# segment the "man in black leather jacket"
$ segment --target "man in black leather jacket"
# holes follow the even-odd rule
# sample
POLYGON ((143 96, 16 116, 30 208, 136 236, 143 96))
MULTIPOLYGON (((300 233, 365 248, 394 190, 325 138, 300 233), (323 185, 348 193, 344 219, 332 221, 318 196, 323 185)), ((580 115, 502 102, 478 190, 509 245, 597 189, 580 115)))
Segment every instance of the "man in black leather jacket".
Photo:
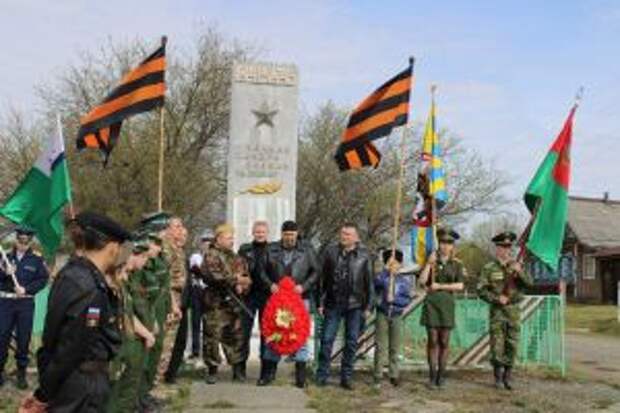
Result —
MULTIPOLYGON (((291 276, 296 284, 295 291, 301 294, 307 309, 309 310, 311 297, 318 278, 318 265, 315 250, 310 244, 299 239, 298 234, 298 227, 295 221, 285 221, 282 226, 281 240, 270 245, 268 254, 271 278, 265 281, 272 292, 276 292, 278 288, 277 283, 285 276, 291 276)), ((268 385, 274 380, 280 356, 266 345, 263 364, 265 368, 261 370, 261 376, 257 385, 268 385)), ((300 388, 305 387, 306 377, 306 365, 309 358, 309 350, 307 344, 291 356, 296 363, 295 368, 295 385, 300 388)))
POLYGON ((76 217, 77 223, 83 231, 84 250, 81 256, 71 258, 59 273, 51 289, 41 346, 37 354, 39 385, 31 399, 25 401, 24 406, 46 402, 48 412, 70 412, 103 411, 110 390, 108 372, 110 362, 115 356, 121 344, 121 336, 118 328, 119 306, 103 275, 115 265, 120 249, 120 244, 130 238, 130 234, 117 223, 102 215, 85 212, 76 217))
MULTIPOLYGON (((243 359, 243 376, 245 376, 245 367, 250 354, 250 346, 254 321, 258 312, 258 316, 259 324, 263 309, 270 294, 269 284, 271 276, 268 273, 268 245, 269 229, 267 221, 257 221, 253 223, 252 231, 253 241, 240 246, 238 254, 246 260, 252 281, 252 285, 249 293, 245 299, 246 306, 251 311, 252 317, 244 313, 242 321, 242 326, 244 334, 243 359)), ((264 356, 264 343, 261 336, 260 343, 261 372, 264 368, 263 354, 264 356)))
POLYGON ((367 248, 360 244, 357 227, 349 223, 342 226, 340 233, 340 243, 327 246, 322 260, 319 299, 319 313, 324 316, 323 332, 319 354, 319 363, 317 373, 317 384, 321 386, 326 384, 328 378, 333 344, 342 319, 345 323, 345 346, 341 363, 340 385, 347 390, 352 390, 352 379, 353 367, 362 318, 369 313, 374 301, 373 276, 371 265, 371 256, 367 248))

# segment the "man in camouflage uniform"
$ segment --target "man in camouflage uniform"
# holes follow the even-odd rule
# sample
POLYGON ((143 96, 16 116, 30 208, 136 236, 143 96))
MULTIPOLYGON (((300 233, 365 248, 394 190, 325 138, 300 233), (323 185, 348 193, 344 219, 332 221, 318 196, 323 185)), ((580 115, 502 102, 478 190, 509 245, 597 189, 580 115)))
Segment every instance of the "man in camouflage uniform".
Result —
POLYGON ((165 258, 169 265, 170 283, 170 299, 171 307, 166 322, 162 353, 158 368, 157 380, 159 381, 163 378, 171 360, 172 352, 179 327, 182 314, 182 297, 187 278, 186 265, 186 258, 183 249, 187 239, 187 231, 180 218, 176 217, 172 217, 166 230, 166 235, 163 246, 163 253, 165 258))
POLYGON ((203 262, 201 270, 206 285, 205 298, 205 333, 203 343, 203 355, 207 370, 206 383, 215 384, 217 380, 217 372, 220 361, 219 345, 221 342, 228 363, 233 366, 233 381, 243 381, 243 354, 244 334, 241 323, 243 307, 240 297, 248 293, 251 282, 246 261, 233 251, 233 228, 229 225, 220 225, 215 232, 215 244, 208 251, 203 262))
POLYGON ((508 390, 512 390, 511 379, 511 374, 518 350, 520 330, 520 320, 521 312, 519 304, 523 297, 523 290, 527 287, 532 285, 532 279, 523 269, 521 264, 513 259, 511 255, 513 245, 517 237, 513 232, 503 232, 493 237, 492 241, 496 247, 496 259, 486 264, 481 271, 478 288, 478 293, 481 298, 490 304, 490 330, 491 362, 494 369, 495 384, 496 388, 504 387, 508 390))
POLYGON ((158 370, 157 370, 162 353, 166 322, 171 308, 170 280, 169 267, 162 251, 163 241, 169 221, 169 215, 165 213, 159 213, 145 217, 142 222, 143 231, 149 235, 149 259, 142 270, 134 276, 137 282, 145 293, 144 300, 137 305, 145 314, 147 322, 146 327, 155 333, 155 343, 146 357, 144 369, 144 379, 141 385, 140 396, 141 402, 144 407, 154 407, 156 400, 148 394, 153 389, 158 370))

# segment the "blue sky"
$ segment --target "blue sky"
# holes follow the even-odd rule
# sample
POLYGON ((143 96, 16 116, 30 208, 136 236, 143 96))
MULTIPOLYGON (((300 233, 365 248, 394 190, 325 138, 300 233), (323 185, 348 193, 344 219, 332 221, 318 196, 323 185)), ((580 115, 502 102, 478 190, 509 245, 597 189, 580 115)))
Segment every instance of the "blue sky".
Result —
POLYGON ((301 77, 301 109, 307 113, 329 98, 342 105, 353 105, 379 84, 404 67, 410 53, 417 57, 412 118, 423 122, 428 110, 430 83, 438 83, 439 125, 452 131, 510 175, 515 183, 508 190, 510 196, 518 199, 564 121, 578 86, 585 86, 585 97, 577 115, 572 157, 573 165, 572 194, 598 197, 609 190, 612 198, 620 198, 620 143, 620 2, 616 1, 343 1, 193 1, 133 0, 129 1, 25 0, 0 0, 0 36, 4 40, 0 78, 0 105, 11 105, 28 110, 36 107, 33 85, 43 83, 67 64, 79 59, 78 51, 99 46, 109 38, 121 41, 142 37, 156 43, 163 32, 170 37, 170 54, 179 46, 183 47, 203 23, 215 23, 223 33, 259 47, 265 59, 297 63, 301 77))

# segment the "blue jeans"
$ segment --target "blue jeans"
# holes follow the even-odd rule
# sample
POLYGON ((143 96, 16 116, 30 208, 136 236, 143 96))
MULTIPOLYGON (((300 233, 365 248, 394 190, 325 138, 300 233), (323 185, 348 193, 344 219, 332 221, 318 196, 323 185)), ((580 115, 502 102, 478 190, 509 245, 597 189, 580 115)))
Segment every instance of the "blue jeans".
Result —
POLYGON ((3 370, 8 357, 8 348, 14 330, 16 332, 17 346, 15 357, 18 368, 27 368, 29 360, 29 347, 33 325, 34 311, 34 302, 33 298, 20 298, 16 299, 10 298, 0 298, 0 373, 3 370))
MULTIPOLYGON (((307 362, 310 356, 308 343, 307 342, 296 352, 291 356, 295 362, 307 362)), ((269 344, 265 344, 263 358, 268 361, 272 361, 278 363, 282 357, 270 348, 269 344)), ((304 302, 305 307, 309 312, 310 306, 310 301, 306 299, 304 302)))
POLYGON ((345 326, 345 344, 342 358, 341 359, 341 372, 340 370, 341 381, 350 381, 352 376, 357 346, 357 341, 360 331, 362 316, 362 311, 360 308, 350 309, 326 309, 319 353, 319 361, 317 373, 317 379, 324 382, 329 376, 330 365, 333 346, 341 322, 344 318, 345 326))

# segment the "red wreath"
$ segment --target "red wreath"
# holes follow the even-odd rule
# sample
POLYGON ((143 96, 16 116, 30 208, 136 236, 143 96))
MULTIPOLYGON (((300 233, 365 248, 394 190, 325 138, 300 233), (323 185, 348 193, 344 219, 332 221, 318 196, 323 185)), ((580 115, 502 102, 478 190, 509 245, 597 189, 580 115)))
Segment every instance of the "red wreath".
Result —
POLYGON ((266 342, 273 351, 280 355, 286 355, 293 354, 303 346, 308 338, 310 333, 310 316, 305 306, 301 295, 294 291, 295 283, 291 277, 287 276, 281 279, 278 284, 278 291, 271 295, 264 309, 261 321, 261 333, 266 342))

